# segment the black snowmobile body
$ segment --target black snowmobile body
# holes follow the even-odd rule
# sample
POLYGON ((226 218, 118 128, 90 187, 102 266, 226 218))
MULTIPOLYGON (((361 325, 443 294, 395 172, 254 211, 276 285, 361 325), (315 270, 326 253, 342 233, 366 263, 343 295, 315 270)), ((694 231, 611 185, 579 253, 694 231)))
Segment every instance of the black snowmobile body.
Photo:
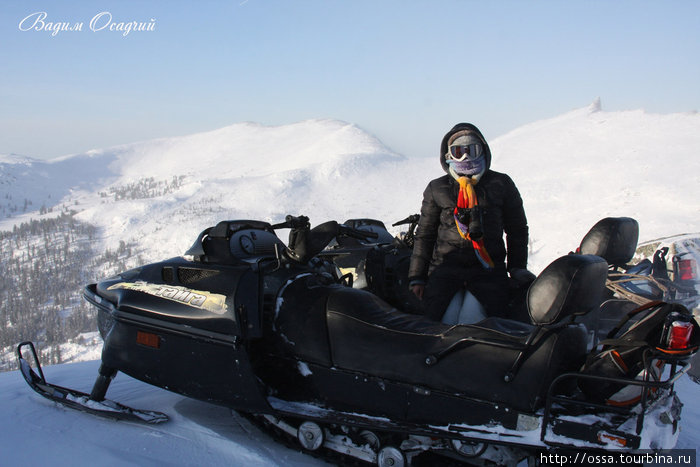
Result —
MULTIPOLYGON (((309 229, 308 219, 288 217, 287 222, 275 226, 259 221, 226 221, 204 231, 185 256, 143 266, 86 287, 84 296, 99 309, 98 324, 104 343, 100 373, 91 397, 101 401, 116 371, 177 393, 266 417, 265 421, 296 437, 305 449, 324 447, 379 465, 401 465, 418 453, 430 450, 464 459, 479 456, 485 462, 507 465, 552 447, 567 445, 591 450, 612 449, 670 448, 674 442, 681 406, 673 391, 673 382, 688 369, 682 365, 697 347, 698 329, 673 353, 652 350, 663 345, 667 314, 687 319, 687 309, 663 310, 663 303, 651 308, 644 356, 624 353, 635 373, 614 373, 591 357, 588 330, 576 318, 597 311, 604 293, 608 262, 596 255, 570 255, 557 259, 539 275, 526 296, 531 324, 493 317, 473 325, 446 325, 399 311, 369 291, 352 288, 345 276, 319 254, 332 240, 346 235, 365 240, 371 233, 331 222, 309 229), (639 400, 627 406, 610 406, 594 386, 581 381, 606 381, 608 393, 631 387, 639 389, 639 400), (661 360, 670 364, 661 378, 638 377, 638 373, 653 374, 644 364, 661 360), (274 228, 291 228, 289 248, 276 236, 274 228), (651 418, 659 428, 651 434, 643 432, 644 420, 651 418)), ((625 348, 610 341, 607 348, 625 348)))

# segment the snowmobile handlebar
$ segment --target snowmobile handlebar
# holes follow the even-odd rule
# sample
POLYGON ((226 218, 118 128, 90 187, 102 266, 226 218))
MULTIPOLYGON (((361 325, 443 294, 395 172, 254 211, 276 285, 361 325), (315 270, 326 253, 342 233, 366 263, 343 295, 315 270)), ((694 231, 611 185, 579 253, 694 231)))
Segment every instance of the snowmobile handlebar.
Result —
POLYGON ((417 223, 421 215, 417 214, 413 214, 404 219, 393 224, 392 225, 392 226, 396 226, 408 224, 413 224, 417 223))
POLYGON ((295 229, 306 228, 310 228, 309 218, 303 215, 297 216, 287 215, 284 222, 278 223, 271 226, 272 229, 279 229, 288 228, 295 229))
POLYGON ((370 231, 355 229, 339 223, 335 221, 329 221, 318 225, 311 229, 308 216, 297 216, 287 215, 284 222, 270 226, 274 229, 290 228, 288 246, 289 250, 288 254, 294 261, 305 263, 318 254, 336 237, 340 235, 357 238, 363 240, 370 238, 378 238, 378 234, 374 232, 370 231))
MULTIPOLYGON (((295 230, 309 230, 311 226, 308 217, 303 215, 297 216, 287 215, 284 222, 279 223, 272 225, 272 229, 278 229, 289 228, 295 230)), ((344 235, 362 240, 369 239, 374 239, 378 238, 378 234, 375 232, 353 228, 346 225, 337 223, 337 235, 344 235)))
POLYGON ((343 235, 361 240, 372 239, 376 239, 380 236, 375 232, 364 230, 351 228, 343 224, 338 224, 338 234, 343 235))

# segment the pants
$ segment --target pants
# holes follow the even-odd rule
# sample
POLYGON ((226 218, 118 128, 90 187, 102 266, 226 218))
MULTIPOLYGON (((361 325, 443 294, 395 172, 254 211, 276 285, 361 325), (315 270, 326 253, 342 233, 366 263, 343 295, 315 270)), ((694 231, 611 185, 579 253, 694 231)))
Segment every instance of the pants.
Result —
POLYGON ((480 267, 464 268, 442 266, 435 269, 429 275, 423 298, 423 305, 426 316, 436 321, 440 321, 446 309, 456 292, 464 286, 476 297, 485 309, 487 316, 506 317, 508 313, 509 293, 509 286, 506 271, 500 268, 488 271, 480 267))

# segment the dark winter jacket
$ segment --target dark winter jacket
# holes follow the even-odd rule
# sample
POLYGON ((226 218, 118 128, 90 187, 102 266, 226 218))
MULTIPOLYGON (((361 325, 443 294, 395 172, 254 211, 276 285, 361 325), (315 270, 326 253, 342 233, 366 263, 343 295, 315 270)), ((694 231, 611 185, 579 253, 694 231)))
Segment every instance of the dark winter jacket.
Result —
MULTIPOLYGON (((478 201, 483 213, 482 221, 486 249, 498 269, 527 268, 528 227, 521 197, 513 181, 505 174, 490 170, 491 158, 490 150, 483 136, 477 128, 470 124, 458 124, 443 137, 440 152, 440 160, 444 170, 449 171, 445 159, 449 137, 454 133, 461 130, 470 130, 483 141, 486 158, 486 171, 475 187, 478 201), (505 232, 506 243, 502 240, 505 232)), ((454 210, 458 199, 459 185, 449 173, 430 182, 424 192, 420 218, 409 268, 409 281, 425 281, 430 271, 439 266, 459 266, 467 268, 482 268, 481 264, 477 258, 470 241, 463 239, 458 232, 454 218, 454 210)))

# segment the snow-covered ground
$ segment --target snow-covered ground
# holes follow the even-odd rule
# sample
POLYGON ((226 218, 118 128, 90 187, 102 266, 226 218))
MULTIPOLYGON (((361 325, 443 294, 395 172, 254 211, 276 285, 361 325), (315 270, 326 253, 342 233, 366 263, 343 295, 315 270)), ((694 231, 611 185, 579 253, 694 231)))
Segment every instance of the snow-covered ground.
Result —
MULTIPOLYGON (((225 408, 186 398, 145 384, 119 373, 109 389, 108 397, 136 408, 149 409, 165 412, 171 418, 168 422, 154 426, 108 420, 64 408, 39 396, 28 387, 18 371, 0 373, 0 465, 10 467, 51 465, 62 466, 267 466, 294 466, 325 465, 320 460, 280 445, 245 419, 225 408)), ((677 449, 699 449, 700 445, 700 404, 695 403, 700 388, 684 376, 677 385, 681 400, 685 402, 677 449)), ((90 392, 100 362, 92 361, 44 367, 46 378, 52 383, 90 392)))
MULTIPOLYGON (((137 408, 152 409, 167 413, 171 419, 162 425, 149 425, 107 420, 61 407, 33 392, 26 384, 18 371, 0 374, 0 465, 7 467, 42 466, 256 466, 292 466, 325 465, 314 458, 280 445, 229 409, 185 398, 140 382, 120 373, 109 389, 109 397, 137 408)), ((44 367, 46 378, 53 383, 89 392, 99 366, 98 361, 44 367)))
MULTIPOLYGON (((278 128, 244 123, 201 134, 124 145, 44 162, 13 156, 0 156, 0 185, 5 193, 0 230, 10 230, 18 222, 40 217, 40 207, 55 208, 46 217, 68 209, 76 211, 79 219, 100 226, 102 247, 115 249, 121 240, 137 244, 144 259, 153 260, 182 254, 201 230, 223 219, 249 218, 278 222, 287 214, 306 214, 314 225, 332 219, 374 217, 388 224, 419 211, 423 189, 429 180, 442 175, 437 152, 442 135, 435 135, 435 153, 416 160, 400 156, 356 126, 332 120, 313 120, 278 128), (155 187, 150 192, 124 199, 117 195, 145 186, 155 187), (25 204, 29 206, 24 215, 10 209, 25 204)), ((530 269, 537 273, 555 258, 574 249, 594 222, 606 216, 630 216, 640 221, 640 241, 700 230, 700 114, 655 115, 640 111, 606 112, 596 103, 554 118, 532 123, 491 141, 494 170, 508 173, 515 181, 523 197, 531 231, 530 269)), ((231 465, 305 465, 315 460, 278 446, 224 409, 189 400, 120 376, 110 390, 110 397, 136 407, 156 409, 172 415, 171 423, 150 428, 101 420, 62 409, 32 393, 16 371, 0 375, 0 465, 231 465)), ((685 407, 679 448, 697 448, 700 441, 699 388, 685 378, 678 384, 685 407)), ((56 383, 89 390, 98 366, 95 361, 46 368, 47 377, 56 383)))

